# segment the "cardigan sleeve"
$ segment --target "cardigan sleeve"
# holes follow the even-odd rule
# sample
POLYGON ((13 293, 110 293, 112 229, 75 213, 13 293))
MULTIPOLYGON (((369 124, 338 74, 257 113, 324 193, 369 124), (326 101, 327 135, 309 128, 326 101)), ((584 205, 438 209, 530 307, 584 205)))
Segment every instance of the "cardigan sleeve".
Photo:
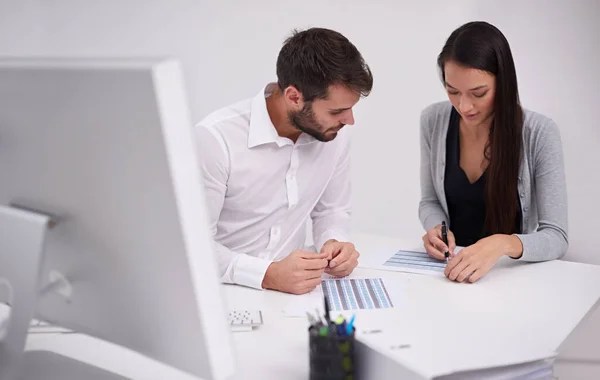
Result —
POLYGON ((434 187, 433 168, 434 162, 432 162, 432 132, 435 126, 436 118, 434 105, 429 107, 422 111, 420 118, 420 181, 421 197, 419 205, 419 218, 424 229, 429 230, 444 221, 449 222, 439 200, 434 187))
POLYGON ((535 231, 525 234, 516 234, 523 244, 523 252, 520 260, 532 262, 551 260, 563 257, 568 247, 568 217, 566 180, 561 138, 558 127, 552 120, 536 113, 532 118, 531 122, 535 124, 536 133, 531 136, 533 168, 534 175, 531 182, 534 187, 532 202, 536 202, 538 217, 538 227, 535 231))

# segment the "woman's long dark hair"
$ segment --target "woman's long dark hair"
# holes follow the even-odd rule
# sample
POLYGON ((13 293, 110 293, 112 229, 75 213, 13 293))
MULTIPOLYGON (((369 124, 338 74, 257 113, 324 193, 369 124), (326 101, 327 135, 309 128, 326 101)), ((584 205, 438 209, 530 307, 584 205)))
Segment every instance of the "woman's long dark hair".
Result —
POLYGON ((485 156, 489 161, 486 176, 485 195, 486 215, 484 229, 487 234, 503 233, 508 234, 514 233, 517 214, 519 210, 518 201, 518 179, 522 148, 523 113, 519 100, 516 71, 509 43, 501 32, 491 24, 484 22, 470 22, 458 28, 451 34, 438 57, 438 65, 445 85, 444 66, 446 62, 453 61, 460 65, 485 71, 494 75, 496 83, 493 120, 490 127, 489 138, 485 151, 485 156))

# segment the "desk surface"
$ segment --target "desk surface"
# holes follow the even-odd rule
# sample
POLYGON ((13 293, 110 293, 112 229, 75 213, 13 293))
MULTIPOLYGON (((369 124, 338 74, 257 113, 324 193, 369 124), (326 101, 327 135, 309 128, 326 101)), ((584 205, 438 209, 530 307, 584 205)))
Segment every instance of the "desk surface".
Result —
MULTIPOLYGON (((535 352, 554 352, 600 297, 600 267, 561 261, 531 264, 525 264, 510 260, 504 260, 485 277, 475 284, 458 284, 441 277, 357 268, 353 277, 382 277, 395 305, 394 309, 357 311, 356 324, 361 341, 376 350, 430 376, 455 369, 468 368, 474 360, 496 358, 497 364, 535 352), (360 335, 366 329, 382 328, 386 334, 360 335), (391 350, 390 345, 410 343, 411 349, 391 350)), ((223 288, 228 307, 233 308, 263 309, 264 325, 254 331, 233 333, 237 354, 239 379, 308 379, 307 324, 306 318, 291 318, 283 316, 282 311, 296 296, 270 291, 262 291, 225 284, 223 288)), ((153 379, 191 380, 191 377, 129 351, 79 334, 30 336, 27 349, 47 349, 105 368, 130 378, 153 379)), ((414 249, 406 241, 360 234, 355 240, 363 261, 380 260, 392 254, 399 248, 414 249)))

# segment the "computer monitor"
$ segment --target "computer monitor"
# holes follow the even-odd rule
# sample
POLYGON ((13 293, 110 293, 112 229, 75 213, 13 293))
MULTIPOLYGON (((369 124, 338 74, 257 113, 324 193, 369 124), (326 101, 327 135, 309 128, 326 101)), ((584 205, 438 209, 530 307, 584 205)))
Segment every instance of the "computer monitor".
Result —
POLYGON ((205 213, 205 202, 194 137, 180 67, 175 60, 74 60, 32 59, 0 59, 0 204, 54 216, 58 223, 46 233, 39 285, 47 290, 50 280, 64 277, 72 290, 71 294, 51 291, 42 292, 36 301, 35 317, 127 348, 204 379, 227 379, 235 372, 233 347, 205 213))

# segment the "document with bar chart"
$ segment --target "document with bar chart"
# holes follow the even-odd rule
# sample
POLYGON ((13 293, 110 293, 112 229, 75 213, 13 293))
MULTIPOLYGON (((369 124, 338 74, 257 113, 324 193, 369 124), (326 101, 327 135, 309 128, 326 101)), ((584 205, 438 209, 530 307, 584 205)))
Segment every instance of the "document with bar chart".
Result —
POLYGON ((289 317, 301 317, 305 318, 307 312, 314 313, 317 309, 322 315, 324 312, 324 295, 326 295, 329 302, 331 311, 392 308, 394 306, 382 279, 380 278, 337 278, 324 274, 321 284, 309 293, 301 295, 289 295, 290 301, 282 310, 283 315, 289 317))
POLYGON ((322 281, 322 288, 323 294, 327 296, 332 311, 369 309, 388 308, 392 308, 393 305, 383 282, 381 278, 371 278, 359 279, 343 278, 341 279, 328 279, 322 281))
POLYGON ((430 257, 426 252, 408 251, 399 250, 382 265, 390 268, 391 269, 405 272, 443 275, 446 264, 445 260, 437 260, 430 257))

